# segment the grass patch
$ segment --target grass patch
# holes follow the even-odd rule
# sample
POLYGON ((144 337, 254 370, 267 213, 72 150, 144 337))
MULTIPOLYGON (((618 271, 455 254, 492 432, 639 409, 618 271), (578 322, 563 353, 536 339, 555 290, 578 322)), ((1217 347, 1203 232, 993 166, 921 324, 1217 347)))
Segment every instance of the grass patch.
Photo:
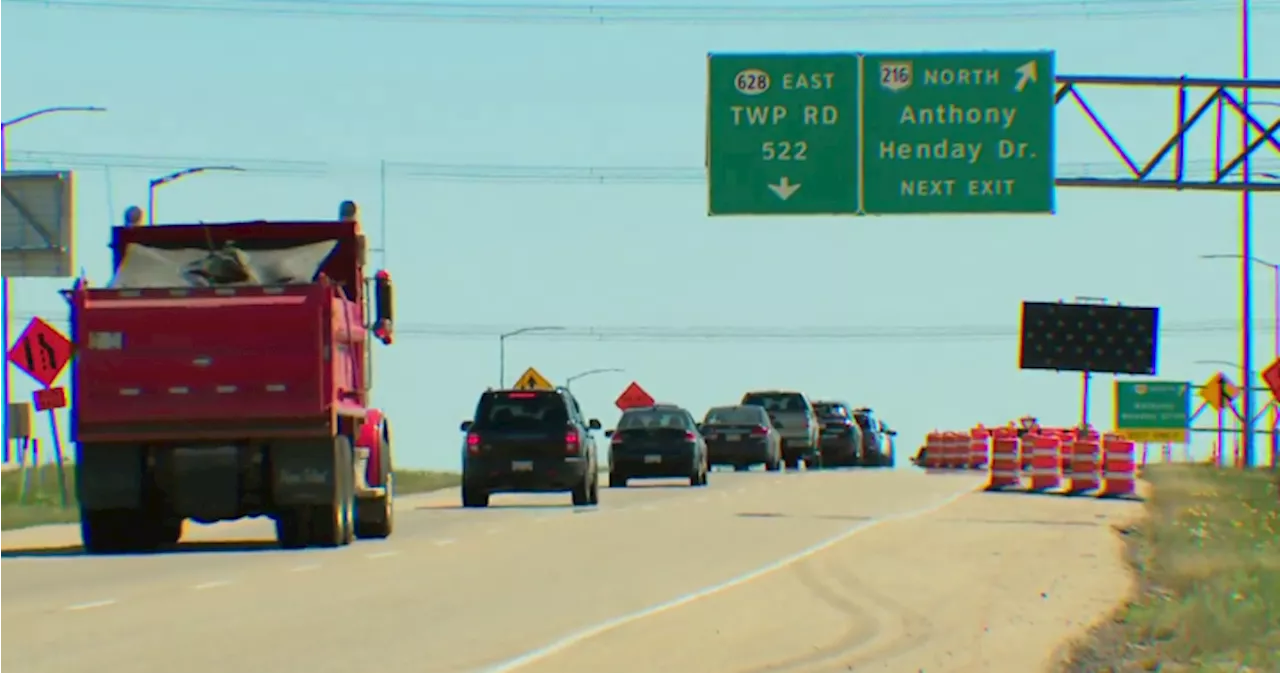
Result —
POLYGON ((407 495, 435 491, 460 486, 460 477, 459 473, 400 469, 395 471, 394 484, 394 489, 397 495, 407 495))
MULTIPOLYGON (((36 468, 27 470, 25 498, 23 496, 23 473, 17 470, 0 473, 0 528, 7 530, 47 524, 76 523, 79 519, 78 505, 75 498, 75 469, 69 465, 64 468, 69 506, 62 508, 56 465, 44 464, 36 468)), ((405 495, 429 492, 457 486, 461 477, 456 473, 420 470, 397 470, 394 483, 397 495, 405 495)))
POLYGON ((1085 640, 1075 646, 1062 670, 1071 673, 1128 673, 1132 671, 1272 672, 1280 670, 1280 494, 1273 474, 1259 470, 1244 471, 1185 465, 1148 467, 1143 477, 1153 486, 1145 519, 1124 531, 1130 560, 1138 582, 1137 594, 1085 640))

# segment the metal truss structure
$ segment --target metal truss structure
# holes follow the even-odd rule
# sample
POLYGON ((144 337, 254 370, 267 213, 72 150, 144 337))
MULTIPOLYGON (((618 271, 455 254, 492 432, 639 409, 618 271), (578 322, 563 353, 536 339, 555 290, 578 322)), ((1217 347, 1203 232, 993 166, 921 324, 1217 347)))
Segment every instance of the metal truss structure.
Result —
POLYGON ((1143 188, 1150 189, 1244 192, 1280 192, 1280 175, 1265 173, 1251 174, 1244 179, 1237 173, 1247 159, 1268 150, 1280 158, 1280 118, 1266 126, 1244 103, 1246 91, 1270 91, 1280 95, 1280 80, 1211 79, 1183 77, 1087 76, 1056 76, 1057 88, 1055 102, 1060 110, 1069 98, 1113 149, 1130 176, 1119 178, 1058 177, 1055 184, 1060 187, 1143 188), (1129 151, 1087 101, 1081 89, 1087 87, 1119 87, 1131 89, 1164 89, 1170 92, 1174 110, 1167 116, 1174 120, 1172 132, 1156 152, 1143 162, 1129 151), (1187 136, 1192 129, 1205 122, 1215 124, 1215 148, 1212 175, 1201 177, 1187 175, 1187 136), (1232 142, 1234 155, 1224 154, 1224 121, 1234 118, 1248 125, 1255 136, 1246 148, 1241 141, 1232 142), (1193 107, 1189 105, 1188 97, 1194 92, 1205 97, 1193 107), (1169 173, 1156 169, 1167 162, 1169 173))

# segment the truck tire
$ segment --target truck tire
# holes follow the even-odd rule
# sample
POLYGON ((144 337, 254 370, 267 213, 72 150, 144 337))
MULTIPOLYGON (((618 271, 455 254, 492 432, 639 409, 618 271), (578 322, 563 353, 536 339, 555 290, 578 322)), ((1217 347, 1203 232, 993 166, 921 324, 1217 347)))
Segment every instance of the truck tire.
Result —
POLYGON ((178 544, 181 538, 184 523, 183 519, 164 512, 156 521, 154 527, 154 540, 158 546, 172 546, 178 544))
POLYGON ((331 501, 325 504, 288 507, 276 513, 275 520, 277 539, 283 549, 298 549, 310 546, 323 547, 335 547, 349 544, 354 538, 354 461, 350 439, 344 435, 333 438, 329 464, 334 476, 334 489, 331 501))
POLYGON ((384 435, 380 449, 379 471, 380 475, 379 485, 384 486, 385 494, 379 497, 359 500, 356 504, 355 536, 361 539, 385 539, 392 534, 394 526, 394 473, 391 466, 391 450, 389 438, 384 435))
POLYGON ((473 485, 468 485, 464 483, 461 490, 462 507, 467 508, 485 508, 489 506, 490 494, 486 489, 473 485))
POLYGON ((354 460, 351 440, 343 434, 333 438, 332 464, 335 486, 333 500, 329 503, 313 506, 310 531, 310 544, 319 547, 336 547, 351 543, 354 536, 354 460))
POLYGON ((276 536, 281 547, 285 549, 300 549, 306 547, 310 538, 310 513, 309 508, 299 507, 291 507, 276 513, 275 520, 276 536))
POLYGON ((87 553, 96 554, 140 552, 154 550, 166 541, 162 537, 160 522, 144 509, 115 509, 97 510, 81 509, 81 535, 83 545, 87 553))

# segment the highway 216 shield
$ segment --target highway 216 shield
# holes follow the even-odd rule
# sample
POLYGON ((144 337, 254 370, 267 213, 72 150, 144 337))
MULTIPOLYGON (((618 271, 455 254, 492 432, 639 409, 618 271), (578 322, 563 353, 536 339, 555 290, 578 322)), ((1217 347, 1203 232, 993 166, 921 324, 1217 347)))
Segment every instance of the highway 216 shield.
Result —
POLYGON ((879 65, 879 81, 881 87, 895 93, 910 88, 913 83, 913 64, 909 61, 881 61, 879 65))

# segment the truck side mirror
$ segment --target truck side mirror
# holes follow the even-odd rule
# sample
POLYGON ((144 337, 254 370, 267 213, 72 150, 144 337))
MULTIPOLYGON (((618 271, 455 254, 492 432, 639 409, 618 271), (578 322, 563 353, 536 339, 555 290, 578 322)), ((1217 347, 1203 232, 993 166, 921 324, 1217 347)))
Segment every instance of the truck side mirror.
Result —
POLYGON ((600 430, 602 427, 602 425, 598 419, 590 419, 587 427, 591 430, 600 430))
POLYGON ((374 289, 375 318, 374 323, 374 333, 384 344, 389 345, 393 342, 394 310, 393 288, 389 273, 385 270, 379 270, 375 276, 374 289))
POLYGON ((604 434, 606 438, 612 438, 615 434, 615 430, 610 429, 605 431, 604 434))
POLYGON ((469 432, 473 426, 473 421, 469 420, 465 420, 460 425, 460 430, 463 432, 469 432))

